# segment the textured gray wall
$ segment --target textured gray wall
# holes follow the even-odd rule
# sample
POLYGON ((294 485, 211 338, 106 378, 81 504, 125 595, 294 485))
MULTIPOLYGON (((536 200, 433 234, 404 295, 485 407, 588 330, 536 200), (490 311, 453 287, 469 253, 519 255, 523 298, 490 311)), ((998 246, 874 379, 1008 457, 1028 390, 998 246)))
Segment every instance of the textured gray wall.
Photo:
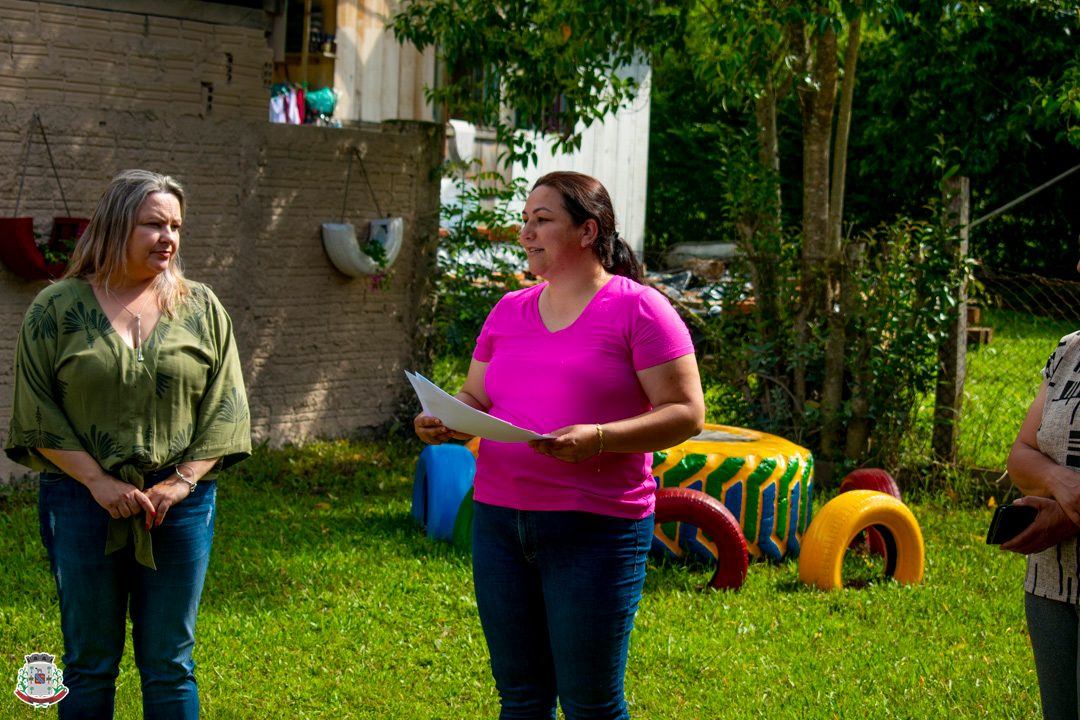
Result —
MULTIPOLYGON (((266 122, 270 51, 258 29, 50 3, 0 0, 0 216, 13 216, 22 154, 34 111, 41 115, 72 215, 88 216, 109 178, 120 169, 142 167, 175 175, 189 191, 181 253, 188 276, 211 285, 232 315, 247 380, 255 439, 277 444, 344 435, 385 424, 409 396, 401 369, 411 367, 419 316, 427 294, 438 226, 438 165, 441 159, 442 129, 436 125, 408 122, 339 129, 277 125, 266 122), (381 211, 405 218, 405 243, 390 276, 378 288, 367 278, 350 279, 333 268, 321 245, 320 223, 340 221, 348 156, 352 147, 359 147, 381 211)), ((10 409, 12 360, 17 329, 25 309, 44 283, 21 280, 0 265, 0 311, 6 319, 0 337, 0 438, 5 437, 10 409)), ((36 229, 47 234, 53 216, 65 214, 40 135, 34 136, 19 216, 34 216, 36 229)), ((358 163, 353 166, 346 216, 363 240, 368 221, 379 216, 358 163)), ((17 466, 0 459, 0 479, 21 471, 17 466)))

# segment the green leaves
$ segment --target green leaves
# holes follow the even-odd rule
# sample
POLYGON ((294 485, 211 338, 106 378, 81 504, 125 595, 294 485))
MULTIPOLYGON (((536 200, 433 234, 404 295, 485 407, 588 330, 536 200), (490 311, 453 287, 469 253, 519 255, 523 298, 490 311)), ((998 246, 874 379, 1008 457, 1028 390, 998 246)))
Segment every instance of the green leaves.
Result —
POLYGON ((476 172, 474 167, 448 163, 444 168, 444 174, 456 191, 456 200, 443 206, 443 225, 447 232, 440 242, 434 301, 433 331, 428 343, 428 355, 433 358, 446 354, 468 355, 487 315, 498 299, 509 290, 520 289, 524 258, 516 242, 519 219, 514 204, 524 198, 526 189, 521 178, 508 183, 498 172, 476 172))
POLYGON ((1059 79, 1040 88, 1038 102, 1048 124, 1058 129, 1058 138, 1071 144, 1076 147, 1080 147, 1080 57, 1069 61, 1059 79))
POLYGON ((396 38, 422 49, 435 45, 450 77, 448 84, 427 90, 428 99, 444 106, 450 116, 497 129, 511 160, 536 156, 534 143, 512 130, 533 129, 557 134, 557 146, 578 147, 580 130, 624 105, 636 95, 639 87, 621 70, 677 36, 682 16, 678 4, 654 3, 641 0, 581 0, 571 3, 554 0, 466 0, 412 0, 393 19, 392 28, 396 38))

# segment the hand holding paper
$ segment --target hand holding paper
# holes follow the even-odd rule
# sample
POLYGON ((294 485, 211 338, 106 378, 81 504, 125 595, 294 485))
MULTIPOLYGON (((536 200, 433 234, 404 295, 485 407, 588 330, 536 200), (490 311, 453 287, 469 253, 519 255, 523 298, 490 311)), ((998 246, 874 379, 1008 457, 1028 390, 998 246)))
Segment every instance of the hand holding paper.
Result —
POLYGON ((439 418, 446 427, 461 432, 500 442, 524 442, 537 439, 548 439, 553 436, 541 434, 515 426, 469 406, 442 390, 422 376, 404 371, 416 393, 425 414, 439 418))

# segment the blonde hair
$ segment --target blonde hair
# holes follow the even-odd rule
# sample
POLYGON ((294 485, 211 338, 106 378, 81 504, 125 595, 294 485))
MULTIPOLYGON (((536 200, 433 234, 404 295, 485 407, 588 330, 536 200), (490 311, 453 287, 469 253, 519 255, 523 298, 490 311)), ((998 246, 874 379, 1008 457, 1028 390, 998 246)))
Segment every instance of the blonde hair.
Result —
MULTIPOLYGON (((178 200, 182 217, 185 211, 185 195, 182 186, 172 177, 145 170, 134 169, 121 172, 113 178, 101 196, 88 225, 72 251, 64 278, 92 278, 101 283, 107 293, 111 280, 127 272, 127 243, 136 224, 139 208, 148 196, 155 193, 169 193, 178 200)), ((166 269, 152 281, 151 286, 162 312, 173 318, 176 309, 192 293, 183 273, 178 251, 166 269)))

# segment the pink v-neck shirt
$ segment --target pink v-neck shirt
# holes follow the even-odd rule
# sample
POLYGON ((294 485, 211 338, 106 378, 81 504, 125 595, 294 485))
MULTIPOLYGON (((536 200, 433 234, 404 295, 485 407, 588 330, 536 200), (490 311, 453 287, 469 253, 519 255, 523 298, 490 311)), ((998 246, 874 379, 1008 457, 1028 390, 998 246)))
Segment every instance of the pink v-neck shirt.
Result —
MULTIPOLYGON (((573 324, 553 333, 542 323, 538 303, 544 283, 505 295, 491 311, 477 341, 473 357, 488 364, 484 383, 491 404, 490 415, 543 434, 574 424, 603 424, 640 415, 652 407, 635 373, 693 353, 693 347, 688 330, 668 300, 656 290, 616 275, 598 292, 573 324)), ((606 453, 571 464, 537 453, 524 443, 504 443, 482 440, 474 483, 474 498, 479 502, 522 510, 582 511, 637 520, 653 513, 656 484, 651 472, 651 453, 606 453)))

